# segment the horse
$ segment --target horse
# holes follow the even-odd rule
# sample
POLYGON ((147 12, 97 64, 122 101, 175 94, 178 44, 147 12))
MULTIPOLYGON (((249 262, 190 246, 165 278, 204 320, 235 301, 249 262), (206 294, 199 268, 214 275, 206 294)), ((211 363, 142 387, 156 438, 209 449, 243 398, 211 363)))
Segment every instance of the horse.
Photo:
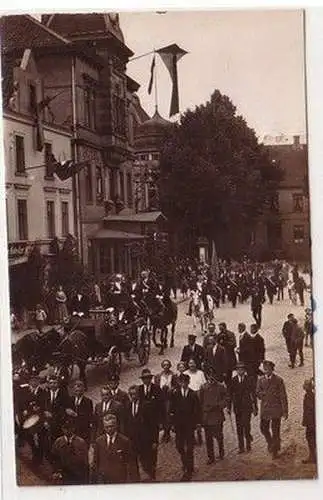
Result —
POLYGON ((13 365, 17 367, 25 365, 29 373, 37 373, 46 368, 47 365, 51 363, 53 351, 55 351, 61 340, 61 334, 57 329, 53 328, 44 334, 37 331, 30 332, 17 341, 16 343, 12 345, 12 353, 13 365))
POLYGON ((170 348, 174 348, 174 343, 175 331, 178 314, 178 308, 176 303, 169 298, 163 300, 163 298, 159 296, 150 299, 149 303, 146 304, 149 311, 149 316, 152 333, 152 340, 155 346, 160 348, 159 354, 163 356, 165 348, 168 346, 168 326, 171 326, 170 348), (160 343, 157 345, 156 338, 157 333, 160 333, 160 343))
POLYGON ((206 297, 207 305, 206 309, 199 291, 191 291, 192 304, 192 308, 193 326, 195 329, 198 321, 200 323, 202 332, 203 333, 207 330, 208 324, 214 320, 214 301, 211 295, 207 294, 206 297))

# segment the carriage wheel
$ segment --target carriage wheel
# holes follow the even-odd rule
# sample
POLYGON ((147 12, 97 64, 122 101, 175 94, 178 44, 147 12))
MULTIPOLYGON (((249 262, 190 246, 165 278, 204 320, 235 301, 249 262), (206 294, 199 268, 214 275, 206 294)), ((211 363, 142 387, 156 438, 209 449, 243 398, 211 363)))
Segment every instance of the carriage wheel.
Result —
POLYGON ((109 356, 109 362, 108 369, 111 374, 117 375, 119 376, 121 372, 122 362, 122 357, 121 353, 117 347, 116 346, 112 346, 109 351, 108 358, 109 356))
POLYGON ((140 365, 141 366, 142 366, 148 363, 150 353, 151 341, 149 329, 148 330, 147 326, 143 326, 140 333, 139 343, 137 351, 138 353, 138 357, 140 365))

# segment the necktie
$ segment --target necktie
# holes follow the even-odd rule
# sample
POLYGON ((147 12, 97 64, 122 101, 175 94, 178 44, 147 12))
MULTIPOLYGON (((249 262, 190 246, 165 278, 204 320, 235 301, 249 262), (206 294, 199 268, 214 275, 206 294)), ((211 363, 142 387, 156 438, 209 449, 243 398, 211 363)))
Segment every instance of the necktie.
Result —
POLYGON ((51 393, 51 404, 53 404, 55 399, 55 393, 53 390, 51 393))
POLYGON ((136 404, 137 403, 133 402, 132 407, 132 414, 134 418, 136 415, 136 404))
POLYGON ((107 447, 109 448, 111 444, 111 439, 109 435, 107 435, 107 447))

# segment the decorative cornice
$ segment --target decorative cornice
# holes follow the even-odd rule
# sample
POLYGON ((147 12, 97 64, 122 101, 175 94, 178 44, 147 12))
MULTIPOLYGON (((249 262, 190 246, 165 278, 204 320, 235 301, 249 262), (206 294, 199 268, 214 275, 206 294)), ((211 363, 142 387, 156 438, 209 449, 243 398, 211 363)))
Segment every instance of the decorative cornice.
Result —
POLYGON ((59 188, 59 193, 62 194, 70 194, 72 190, 67 188, 59 188))
POLYGON ((58 188, 50 186, 44 186, 43 189, 44 191, 49 193, 53 193, 57 192, 57 190, 58 188))

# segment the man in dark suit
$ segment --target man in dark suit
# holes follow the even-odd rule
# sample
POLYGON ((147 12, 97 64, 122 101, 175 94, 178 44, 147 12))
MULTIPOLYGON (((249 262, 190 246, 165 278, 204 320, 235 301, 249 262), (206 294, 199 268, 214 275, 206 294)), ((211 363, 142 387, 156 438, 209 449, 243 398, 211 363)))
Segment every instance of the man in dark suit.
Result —
POLYGON ((287 317, 287 320, 284 322, 282 330, 282 334, 285 340, 288 354, 290 354, 290 344, 291 334, 293 329, 294 321, 293 323, 294 318, 294 314, 293 313, 289 313, 287 317))
POLYGON ((65 412, 68 404, 68 400, 64 391, 59 387, 59 383, 58 379, 55 375, 51 375, 48 379, 48 386, 42 393, 41 397, 39 401, 40 406, 44 413, 45 418, 49 425, 50 435, 52 441, 59 437, 60 433, 62 419, 66 417, 65 412))
POLYGON ((259 334, 257 325, 253 323, 250 327, 250 333, 245 333, 241 339, 239 345, 239 358, 241 362, 246 366, 247 373, 253 380, 254 388, 256 388, 257 378, 258 380, 258 375, 263 374, 260 370, 260 366, 263 361, 265 357, 265 345, 263 337, 259 334))
POLYGON ((119 402, 122 406, 124 409, 127 405, 129 400, 128 393, 120 389, 119 385, 120 381, 120 379, 118 375, 113 375, 111 374, 108 378, 107 382, 107 386, 109 387, 113 400, 119 402))
POLYGON ((162 393, 160 387, 152 383, 153 376, 149 369, 143 369, 141 377, 142 383, 138 388, 138 395, 142 408, 142 414, 143 426, 145 430, 142 440, 140 453, 142 466, 144 470, 152 480, 156 480, 156 473, 157 457, 159 437, 159 428, 164 423, 165 417, 165 408, 162 393))
POLYGON ((132 384, 128 391, 129 396, 127 405, 125 411, 125 417, 124 422, 125 434, 130 440, 132 444, 133 451, 138 465, 140 460, 141 463, 142 450, 145 446, 145 428, 143 416, 143 407, 142 403, 139 398, 138 386, 132 384))
POLYGON ((215 462, 214 449, 214 445, 213 438, 215 437, 218 443, 219 451, 219 457, 222 461, 224 457, 224 438, 223 434, 224 410, 228 403, 228 396, 226 387, 221 383, 217 381, 216 374, 212 368, 209 368, 207 372, 206 371, 208 382, 203 385, 200 391, 200 398, 202 417, 202 425, 204 426, 208 459, 208 464, 215 462))
POLYGON ((227 366, 226 369, 226 377, 225 381, 227 386, 231 384, 232 373, 235 368, 236 364, 236 356, 235 352, 236 346, 236 339, 235 334, 227 329, 227 324, 223 322, 219 324, 219 333, 217 341, 225 350, 227 366))
POLYGON ((316 433, 315 410, 315 403, 314 384, 314 380, 305 380, 303 387, 305 392, 303 402, 303 415, 302 424, 306 429, 306 438, 308 445, 309 453, 308 457, 302 461, 305 464, 312 463, 316 463, 317 459, 316 444, 316 433))
POLYGON ((211 368, 214 373, 214 375, 219 382, 223 382, 225 380, 227 373, 227 364, 226 353, 224 347, 217 341, 218 337, 210 337, 209 343, 210 343, 209 347, 207 348, 205 358, 204 369, 207 373, 211 368))
POLYGON ((73 316, 86 317, 89 315, 90 303, 89 298, 80 291, 79 291, 74 297, 71 302, 70 311, 73 316))
POLYGON ((288 419, 288 403, 284 380, 273 372, 275 366, 273 362, 266 360, 263 363, 264 375, 257 381, 256 395, 261 400, 260 415, 260 429, 266 440, 268 447, 268 451, 272 453, 274 459, 278 457, 278 453, 280 449, 280 434, 281 418, 288 419))
POLYGON ((170 413, 176 434, 176 448, 181 457, 184 472, 181 481, 191 481, 194 470, 194 432, 196 428, 200 428, 201 421, 200 404, 197 394, 188 387, 190 380, 189 375, 181 374, 178 378, 179 387, 173 392, 171 399, 170 413))
POLYGON ((264 298, 264 296, 261 290, 260 291, 260 286, 257 286, 253 288, 251 295, 251 311, 254 319, 259 329, 261 327, 262 319, 262 309, 264 298))
POLYGON ((88 446, 90 445, 93 429, 93 423, 94 419, 93 412, 93 403, 91 399, 85 396, 85 388, 84 384, 81 380, 77 380, 74 384, 73 391, 73 396, 69 400, 68 407, 66 410, 67 414, 70 413, 75 419, 75 429, 76 435, 84 439, 88 446))
POLYGON ((239 453, 243 453, 245 449, 250 452, 252 439, 251 430, 251 418, 252 412, 255 416, 258 414, 257 403, 257 399, 252 381, 248 375, 244 363, 238 362, 236 367, 237 375, 233 377, 229 392, 230 400, 229 409, 233 408, 235 415, 239 449, 239 453))
POLYGON ((110 414, 106 414, 103 419, 104 433, 96 439, 94 446, 93 467, 94 477, 97 484, 105 484, 137 482, 139 480, 137 464, 130 440, 126 437, 118 432, 117 427, 117 419, 115 415, 110 414))
POLYGON ((75 431, 75 421, 71 416, 62 422, 62 435, 55 440, 52 450, 52 463, 54 471, 53 475, 53 479, 65 485, 79 485, 88 484, 89 480, 88 446, 84 439, 77 435, 75 431))
POLYGON ((108 413, 113 414, 117 417, 118 431, 122 433, 124 432, 124 417, 123 408, 121 403, 113 399, 112 395, 108 386, 103 386, 101 389, 101 401, 96 404, 94 409, 93 432, 93 441, 98 437, 104 433, 103 420, 103 416, 108 413))
POLYGON ((198 370, 200 370, 202 366, 202 364, 204 360, 204 355, 205 355, 203 347, 197 344, 196 343, 196 335, 192 334, 188 334, 188 344, 184 346, 181 357, 181 361, 185 362, 187 364, 190 359, 194 359, 198 370))

